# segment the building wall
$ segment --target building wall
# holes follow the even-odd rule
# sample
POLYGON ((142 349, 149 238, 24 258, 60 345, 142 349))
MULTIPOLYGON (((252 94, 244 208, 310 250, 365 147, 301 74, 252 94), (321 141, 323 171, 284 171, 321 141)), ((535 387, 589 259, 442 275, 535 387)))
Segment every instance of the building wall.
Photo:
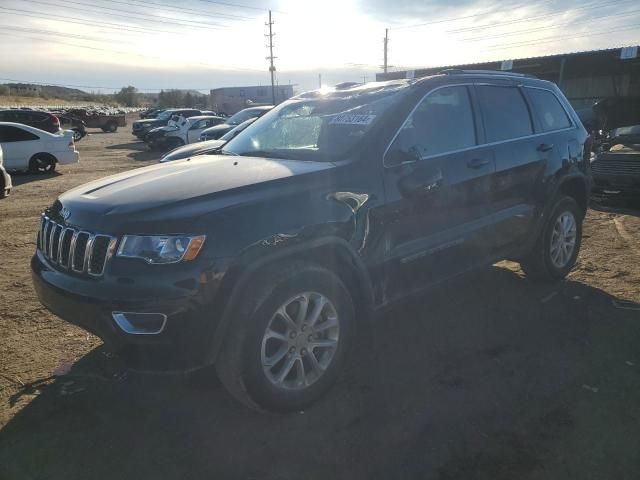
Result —
MULTIPOLYGON (((258 86, 256 87, 237 87, 217 89, 211 91, 210 100, 210 106, 212 110, 226 113, 230 115, 250 106, 263 105, 269 105, 272 103, 271 86, 258 86)), ((280 103, 285 100, 293 96, 293 86, 289 85, 283 86, 276 86, 276 104, 280 103)))

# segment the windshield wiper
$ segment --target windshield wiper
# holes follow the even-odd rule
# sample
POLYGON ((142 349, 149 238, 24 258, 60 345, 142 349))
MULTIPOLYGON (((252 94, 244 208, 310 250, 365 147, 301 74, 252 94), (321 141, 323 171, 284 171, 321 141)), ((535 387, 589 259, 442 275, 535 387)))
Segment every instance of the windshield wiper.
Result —
POLYGON ((240 155, 236 153, 222 149, 216 149, 219 154, 234 156, 238 156, 240 155))

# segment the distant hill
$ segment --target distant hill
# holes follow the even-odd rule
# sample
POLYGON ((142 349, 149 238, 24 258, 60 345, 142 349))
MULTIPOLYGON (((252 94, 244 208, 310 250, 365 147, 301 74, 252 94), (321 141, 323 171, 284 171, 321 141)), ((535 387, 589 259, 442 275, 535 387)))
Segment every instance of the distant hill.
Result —
POLYGON ((79 89, 65 87, 45 85, 39 85, 23 83, 8 83, 0 85, 4 91, 8 90, 6 94, 33 96, 50 97, 70 100, 83 99, 92 94, 79 89))

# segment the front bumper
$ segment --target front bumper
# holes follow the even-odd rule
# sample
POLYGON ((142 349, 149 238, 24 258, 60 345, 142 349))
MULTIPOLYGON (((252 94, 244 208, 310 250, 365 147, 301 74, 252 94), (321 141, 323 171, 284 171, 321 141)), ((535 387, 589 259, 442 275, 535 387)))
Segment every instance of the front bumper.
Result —
POLYGON ((615 196, 634 198, 632 197, 640 198, 640 175, 597 174, 595 172, 592 177, 592 193, 596 195, 617 195, 615 196))
MULTIPOLYGON (((174 370, 184 370, 201 366, 204 362, 218 323, 216 308, 211 304, 218 284, 214 281, 202 283, 203 274, 196 268, 190 272, 182 272, 178 275, 148 275, 120 276, 106 275, 102 278, 89 278, 61 271, 50 265, 38 250, 31 261, 33 283, 40 302, 55 315, 100 337, 111 350, 119 354, 130 367, 145 370, 161 371, 174 370), (113 319, 116 312, 156 313, 166 315, 166 323, 158 334, 129 334, 113 319)), ((210 273, 206 278, 215 278, 210 273)))

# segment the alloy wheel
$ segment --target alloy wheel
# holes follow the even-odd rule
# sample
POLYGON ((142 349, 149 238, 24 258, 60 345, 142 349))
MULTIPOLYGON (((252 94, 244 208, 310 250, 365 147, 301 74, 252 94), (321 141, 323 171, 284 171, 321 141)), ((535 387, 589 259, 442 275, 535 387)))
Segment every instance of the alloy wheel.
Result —
POLYGON ((559 215, 555 222, 551 236, 550 254, 552 263, 555 267, 560 269, 566 267, 574 252, 576 241, 577 224, 574 216, 570 211, 566 211, 559 215))
POLYGON ((314 383, 322 376, 330 365, 337 350, 340 332, 340 323, 335 307, 327 297, 317 292, 305 292, 291 298, 279 307, 269 322, 263 336, 261 347, 261 359, 263 371, 268 381, 276 388, 287 390, 302 390, 314 383))

